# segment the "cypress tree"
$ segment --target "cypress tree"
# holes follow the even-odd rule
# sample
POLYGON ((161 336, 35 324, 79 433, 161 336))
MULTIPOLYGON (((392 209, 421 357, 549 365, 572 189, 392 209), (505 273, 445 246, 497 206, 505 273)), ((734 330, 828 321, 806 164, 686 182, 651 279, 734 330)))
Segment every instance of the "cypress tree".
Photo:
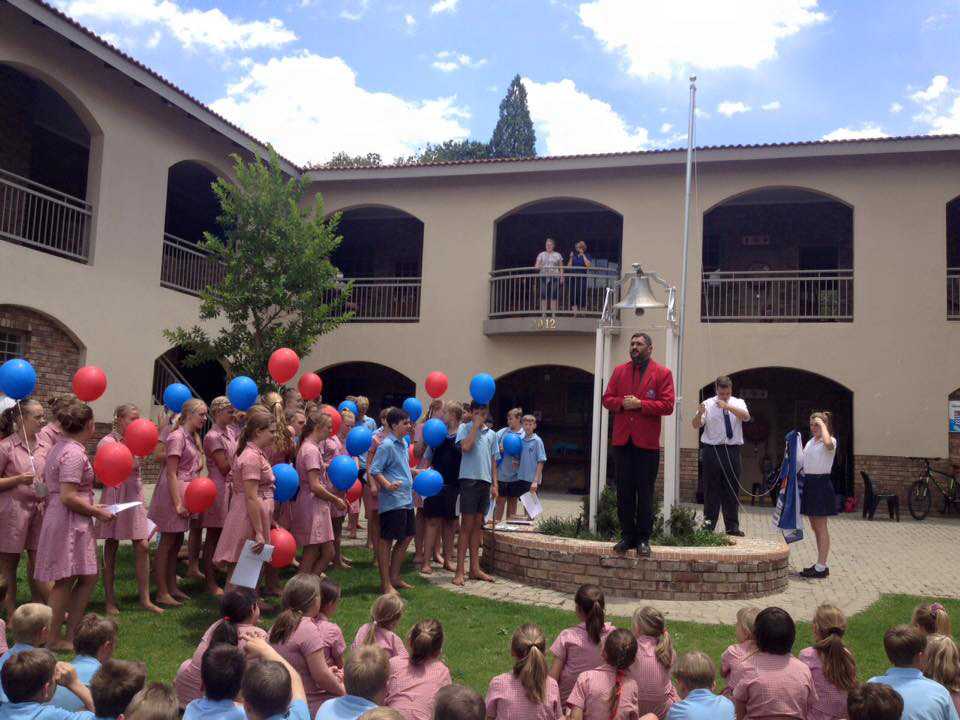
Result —
POLYGON ((536 157, 535 133, 527 102, 527 93, 519 75, 516 75, 511 82, 507 92, 499 107, 499 119, 490 142, 490 157, 536 157))

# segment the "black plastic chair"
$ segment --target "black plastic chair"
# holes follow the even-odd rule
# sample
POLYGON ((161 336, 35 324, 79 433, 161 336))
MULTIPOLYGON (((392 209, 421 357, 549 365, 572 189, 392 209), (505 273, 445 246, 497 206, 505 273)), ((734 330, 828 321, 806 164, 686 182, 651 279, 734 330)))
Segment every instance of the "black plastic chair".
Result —
POLYGON ((882 501, 886 501, 890 519, 895 519, 898 523, 900 520, 900 500, 898 495, 894 493, 876 493, 869 476, 865 471, 860 471, 861 476, 864 484, 864 496, 862 512, 865 519, 873 520, 877 508, 882 501))

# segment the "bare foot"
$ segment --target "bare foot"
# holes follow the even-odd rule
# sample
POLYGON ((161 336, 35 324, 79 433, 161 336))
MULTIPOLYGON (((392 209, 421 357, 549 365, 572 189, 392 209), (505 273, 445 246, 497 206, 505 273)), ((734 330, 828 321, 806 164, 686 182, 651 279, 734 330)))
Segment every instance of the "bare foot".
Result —
POLYGON ((173 607, 178 607, 182 605, 182 603, 173 598, 171 595, 162 595, 158 594, 156 598, 156 604, 173 607))
POLYGON ((178 589, 174 589, 171 593, 172 596, 177 599, 183 601, 188 601, 191 599, 189 595, 183 592, 178 589))
POLYGON ((434 555, 433 562, 439 565, 443 565, 444 561, 444 559, 442 555, 438 553, 434 555))
POLYGON ((420 574, 429 575, 433 574, 433 568, 428 564, 424 564, 419 570, 420 574))
POLYGON ((443 565, 443 569, 450 572, 456 572, 456 567, 454 564, 450 563, 446 563, 443 565))
POLYGON ((391 581, 395 588, 400 589, 410 589, 414 586, 404 581, 398 579, 398 580, 391 581))
POLYGON ((423 557, 420 555, 415 555, 414 559, 413 560, 415 566, 418 565, 422 565, 424 562, 423 557))
POLYGON ((464 576, 461 574, 457 574, 452 581, 454 585, 464 586, 465 584, 464 576))
POLYGON ((106 607, 106 613, 109 615, 116 616, 120 615, 120 609, 114 604, 107 604, 106 607))
POLYGON ((494 583, 495 582, 494 578, 488 575, 480 570, 475 571, 471 571, 469 575, 470 579, 494 583))
POLYGON ((140 604, 142 609, 157 614, 163 614, 164 610, 153 603, 148 599, 144 600, 141 600, 140 604))
POLYGON ((205 580, 205 576, 203 572, 198 568, 189 568, 187 575, 190 578, 205 580))
POLYGON ((382 585, 381 589, 383 594, 398 595, 398 591, 393 587, 389 585, 382 585))

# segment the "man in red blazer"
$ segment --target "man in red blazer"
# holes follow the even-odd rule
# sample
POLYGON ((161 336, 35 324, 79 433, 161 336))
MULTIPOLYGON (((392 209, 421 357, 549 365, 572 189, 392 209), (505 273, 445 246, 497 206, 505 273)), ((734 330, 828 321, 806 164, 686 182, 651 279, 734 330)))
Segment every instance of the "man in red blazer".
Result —
POLYGON ((639 556, 650 556, 649 541, 653 525, 653 504, 655 484, 659 467, 662 417, 673 413, 675 400, 674 382, 671 371, 651 360, 652 340, 648 334, 637 332, 630 339, 630 362, 615 367, 603 396, 603 406, 614 414, 613 439, 619 518, 623 537, 613 549, 620 554, 636 547, 639 556))

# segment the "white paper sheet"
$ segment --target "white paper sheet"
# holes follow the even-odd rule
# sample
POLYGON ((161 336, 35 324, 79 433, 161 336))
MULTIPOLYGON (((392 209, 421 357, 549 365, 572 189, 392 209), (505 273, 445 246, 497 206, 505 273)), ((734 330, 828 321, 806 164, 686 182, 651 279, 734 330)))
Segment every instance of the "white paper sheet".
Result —
POLYGON ((152 520, 148 518, 147 521, 147 528, 148 532, 147 539, 151 539, 157 532, 157 526, 152 520))
POLYGON ((116 514, 129 509, 142 505, 143 503, 139 501, 134 501, 136 502, 119 503, 111 505, 106 508, 110 513, 116 514))
POLYGON ((489 505, 486 515, 484 517, 483 524, 485 525, 489 523, 493 520, 494 516, 495 508, 495 501, 491 499, 489 505))
POLYGON ((495 530, 499 532, 519 532, 524 531, 526 527, 511 521, 512 522, 503 522, 499 523, 495 526, 495 530))
POLYGON ((252 549, 255 544, 254 540, 246 540, 239 557, 230 580, 231 584, 255 589, 258 583, 259 578, 263 563, 272 559, 273 545, 265 545, 260 555, 253 553, 252 549))
POLYGON ((520 500, 527 513, 532 518, 536 518, 544 511, 537 495, 530 492, 528 492, 520 496, 520 500))

